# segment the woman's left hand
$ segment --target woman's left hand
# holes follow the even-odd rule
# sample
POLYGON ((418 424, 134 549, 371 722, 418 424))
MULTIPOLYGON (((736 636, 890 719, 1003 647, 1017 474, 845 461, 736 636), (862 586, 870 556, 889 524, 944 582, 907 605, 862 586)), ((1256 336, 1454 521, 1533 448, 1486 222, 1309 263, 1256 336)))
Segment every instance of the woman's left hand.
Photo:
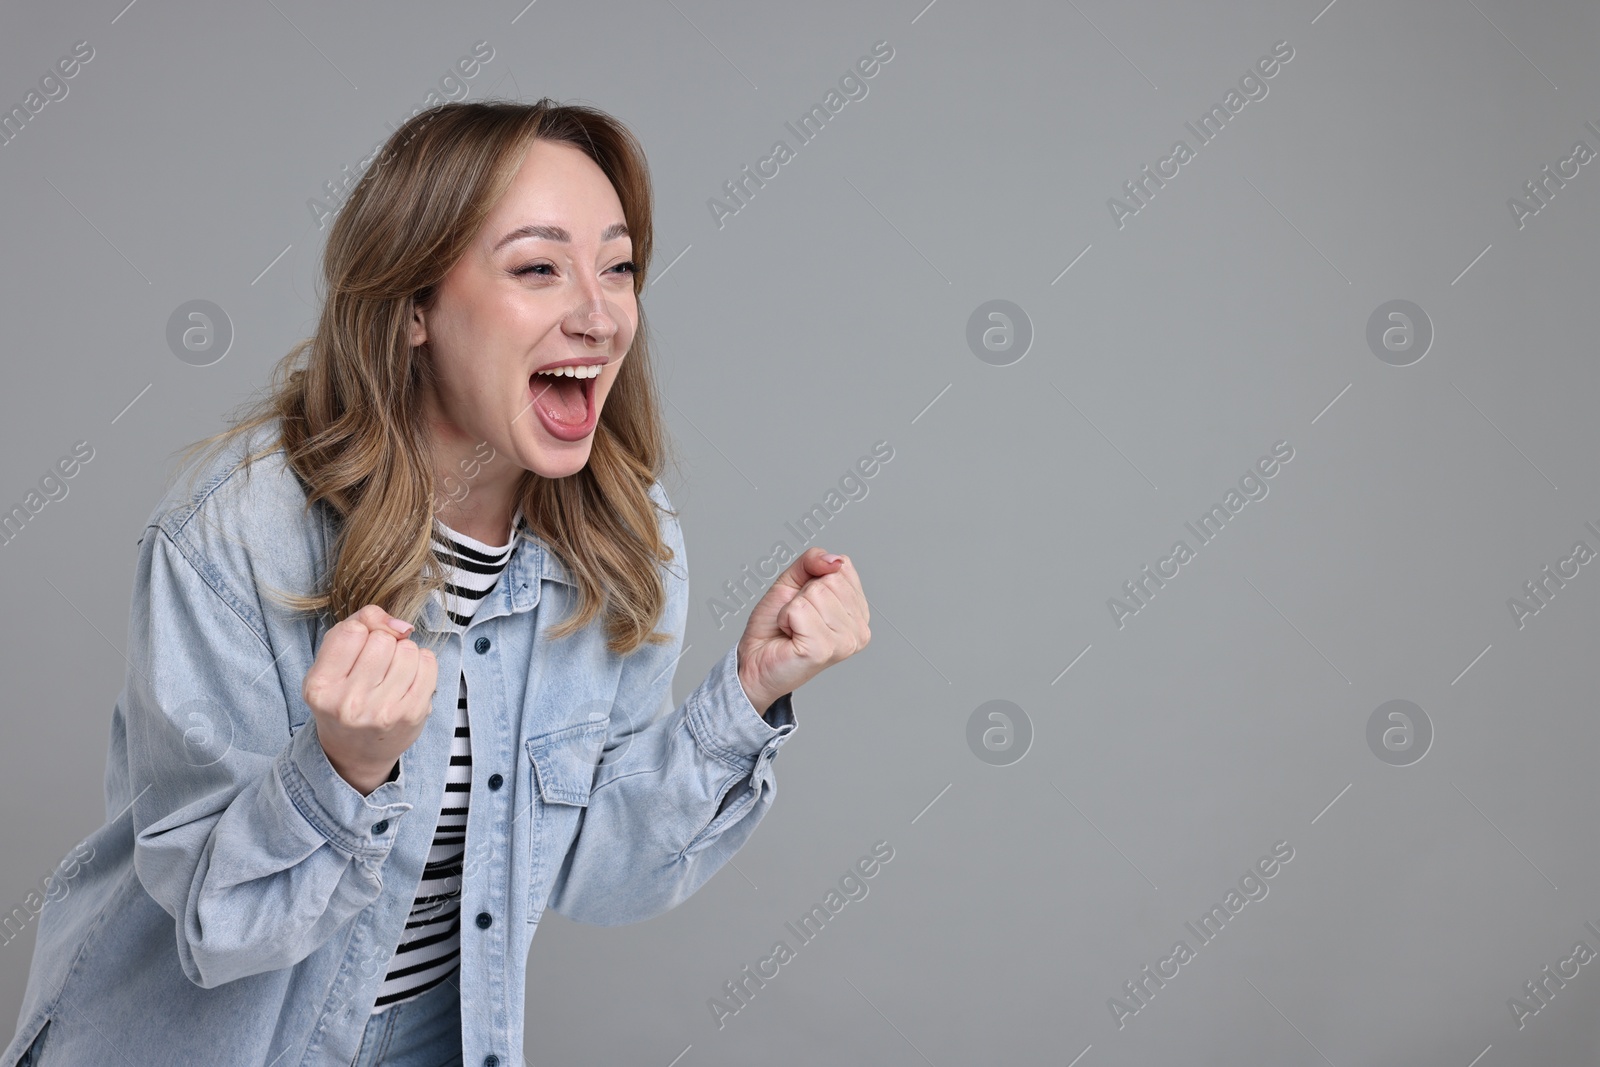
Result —
POLYGON ((752 610, 738 647, 739 677, 747 696, 758 712, 764 714, 773 702, 797 688, 824 669, 861 651, 870 641, 868 605, 857 572, 847 556, 832 556, 819 546, 813 546, 800 555, 775 581, 752 610))

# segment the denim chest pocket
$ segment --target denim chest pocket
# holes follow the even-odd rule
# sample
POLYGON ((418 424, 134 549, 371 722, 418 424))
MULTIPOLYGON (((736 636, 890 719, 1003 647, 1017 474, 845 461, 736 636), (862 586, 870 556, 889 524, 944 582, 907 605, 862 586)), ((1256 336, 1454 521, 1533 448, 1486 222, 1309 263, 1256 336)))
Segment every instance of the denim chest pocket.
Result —
POLYGON ((582 813, 588 804, 596 770, 603 749, 608 723, 603 720, 580 723, 527 739, 525 746, 532 770, 533 784, 530 815, 530 863, 528 922, 536 922, 541 917, 553 879, 577 833, 582 813))

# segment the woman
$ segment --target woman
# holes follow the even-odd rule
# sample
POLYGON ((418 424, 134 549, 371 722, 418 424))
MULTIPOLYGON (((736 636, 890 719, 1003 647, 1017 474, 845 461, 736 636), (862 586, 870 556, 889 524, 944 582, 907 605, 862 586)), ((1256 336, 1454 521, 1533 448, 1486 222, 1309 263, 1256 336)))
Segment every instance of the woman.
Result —
POLYGON ((639 922, 687 899, 745 842, 774 800, 773 757, 795 728, 790 692, 869 642, 867 603, 850 559, 807 548, 753 607, 744 633, 680 707, 669 696, 689 605, 682 532, 661 484, 663 436, 639 303, 651 252, 651 199, 645 158, 627 129, 600 111, 541 102, 448 104, 416 115, 396 131, 338 215, 325 250, 326 301, 316 332, 281 361, 271 394, 221 435, 153 511, 139 546, 126 685, 115 707, 105 784, 108 822, 76 849, 43 911, 18 1031, 0 1064, 508 1065, 522 1062, 525 955, 545 906, 591 924, 639 922))

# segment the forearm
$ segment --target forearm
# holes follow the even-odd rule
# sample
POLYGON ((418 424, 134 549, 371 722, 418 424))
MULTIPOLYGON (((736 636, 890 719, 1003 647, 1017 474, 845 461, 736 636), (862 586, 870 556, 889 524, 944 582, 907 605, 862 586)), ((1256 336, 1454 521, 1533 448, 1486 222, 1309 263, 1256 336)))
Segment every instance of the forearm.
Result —
POLYGON ((141 830, 136 840, 135 864, 142 886, 177 920, 179 957, 188 979, 206 989, 246 976, 294 965, 323 943, 342 924, 378 896, 382 883, 377 871, 392 844, 393 834, 373 834, 372 822, 385 814, 395 817, 406 804, 374 805, 332 773, 308 724, 283 752, 221 806, 180 812, 141 830), (172 824, 184 814, 190 820, 172 824))
POLYGON ((548 906, 571 919, 604 925, 641 921, 669 909, 693 893, 741 846, 770 807, 775 793, 772 757, 795 728, 790 699, 782 694, 768 706, 774 722, 757 715, 740 686, 731 651, 716 663, 703 683, 673 712, 659 716, 625 741, 612 737, 619 760, 604 762, 589 796, 581 827, 553 883, 548 906))

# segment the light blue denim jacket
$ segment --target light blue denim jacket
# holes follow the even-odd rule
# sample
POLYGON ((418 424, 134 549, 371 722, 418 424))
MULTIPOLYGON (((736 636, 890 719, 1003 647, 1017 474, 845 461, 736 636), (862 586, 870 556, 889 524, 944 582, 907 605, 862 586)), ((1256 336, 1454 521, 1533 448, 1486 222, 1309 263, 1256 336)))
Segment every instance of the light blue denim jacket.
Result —
MULTIPOLYGON (((0 1059, 11 1067, 42 1031, 41 1064, 347 1066, 355 1056, 390 957, 402 934, 439 817, 461 670, 471 692, 473 765, 462 889, 460 973, 465 1064, 502 1067, 522 1064, 526 956, 545 906, 579 922, 612 925, 650 919, 687 899, 746 842, 775 799, 774 757, 796 727, 788 694, 762 718, 743 691, 732 647, 676 709, 670 688, 685 629, 688 601, 685 547, 677 518, 660 517, 675 559, 662 566, 668 601, 658 626, 675 637, 621 657, 606 650, 602 619, 558 642, 546 636, 577 599, 567 567, 535 537, 518 540, 500 580, 464 631, 438 645, 438 687, 426 728, 401 758, 398 778, 363 796, 332 769, 301 687, 330 621, 289 615, 261 590, 311 591, 325 571, 334 532, 323 504, 305 513, 305 489, 278 449, 243 471, 238 457, 276 431, 273 423, 220 453, 188 488, 179 478, 152 513, 140 544, 130 616, 127 680, 113 711, 105 786, 107 822, 67 854, 38 919, 37 942, 16 1034, 0 1059)), ((444 630, 436 597, 418 629, 444 630)), ((658 482, 650 495, 671 508, 658 482)))

